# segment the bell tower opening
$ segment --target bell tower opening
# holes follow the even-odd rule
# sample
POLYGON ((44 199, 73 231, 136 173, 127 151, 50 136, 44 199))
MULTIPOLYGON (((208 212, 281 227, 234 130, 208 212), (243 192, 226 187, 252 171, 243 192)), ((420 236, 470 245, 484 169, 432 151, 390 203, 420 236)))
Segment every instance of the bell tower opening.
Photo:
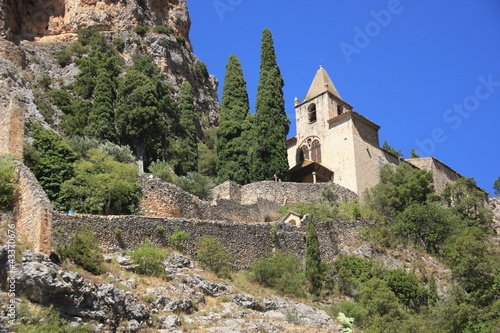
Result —
POLYGON ((308 114, 309 124, 312 124, 316 122, 317 121, 316 104, 313 103, 308 106, 308 114))

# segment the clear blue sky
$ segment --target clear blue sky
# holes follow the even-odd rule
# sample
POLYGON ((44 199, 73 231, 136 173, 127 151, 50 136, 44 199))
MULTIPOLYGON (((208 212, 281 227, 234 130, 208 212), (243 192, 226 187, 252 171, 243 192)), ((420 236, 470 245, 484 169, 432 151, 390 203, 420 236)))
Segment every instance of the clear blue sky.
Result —
POLYGON ((294 96, 303 99, 320 64, 327 70, 343 99, 352 105, 354 109, 380 126, 380 145, 386 140, 407 157, 413 147, 423 156, 434 156, 464 176, 475 178, 481 188, 493 193, 492 184, 500 175, 500 1, 496 0, 388 0, 377 1, 297 0, 188 0, 192 25, 190 36, 195 53, 208 67, 209 72, 220 81, 219 95, 223 84, 226 63, 230 54, 235 53, 241 60, 253 111, 259 72, 261 34, 264 27, 272 30, 278 62, 285 82, 286 111, 292 122, 289 137, 295 135, 294 96))

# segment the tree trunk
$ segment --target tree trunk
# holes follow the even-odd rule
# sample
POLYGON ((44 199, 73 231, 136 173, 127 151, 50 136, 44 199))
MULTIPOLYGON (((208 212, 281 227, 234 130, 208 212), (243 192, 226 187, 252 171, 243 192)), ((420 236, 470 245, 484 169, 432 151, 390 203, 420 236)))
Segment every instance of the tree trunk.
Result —
POLYGON ((142 176, 144 173, 143 157, 144 153, 144 144, 138 144, 136 147, 136 153, 138 161, 137 160, 139 176, 142 176))

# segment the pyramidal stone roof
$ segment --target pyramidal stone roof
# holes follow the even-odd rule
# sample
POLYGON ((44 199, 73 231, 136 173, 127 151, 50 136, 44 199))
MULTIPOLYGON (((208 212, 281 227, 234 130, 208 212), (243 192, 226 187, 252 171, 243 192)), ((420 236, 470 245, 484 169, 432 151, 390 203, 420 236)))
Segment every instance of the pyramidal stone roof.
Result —
POLYGON ((341 99, 341 98, 337 90, 328 74, 322 65, 321 65, 315 76, 307 94, 305 100, 315 97, 326 91, 328 91, 337 97, 341 99))

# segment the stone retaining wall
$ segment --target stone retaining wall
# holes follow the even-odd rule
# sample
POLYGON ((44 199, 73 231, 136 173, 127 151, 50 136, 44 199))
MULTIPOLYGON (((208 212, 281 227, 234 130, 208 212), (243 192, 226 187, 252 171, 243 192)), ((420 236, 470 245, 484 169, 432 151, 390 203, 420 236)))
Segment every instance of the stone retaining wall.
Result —
MULTIPOLYGON (((96 229, 99 240, 99 245, 105 252, 113 252, 141 245, 145 241, 151 241, 159 245, 167 245, 166 235, 172 234, 176 226, 189 233, 191 237, 186 246, 188 255, 196 255, 197 245, 203 237, 217 237, 227 247, 235 259, 235 265, 239 267, 249 267, 255 259, 264 257, 278 249, 304 257, 307 223, 303 223, 302 227, 298 228, 292 225, 284 223, 252 223, 221 221, 213 221, 178 218, 158 218, 138 216, 100 216, 77 214, 67 214, 56 212, 53 219, 54 241, 56 245, 64 242, 82 225, 88 225, 96 229), (276 226, 276 237, 272 237, 272 225, 276 226), (160 226, 166 229, 164 235, 157 230, 160 226), (116 235, 115 230, 121 230, 120 234, 116 235)), ((331 261, 337 253, 340 243, 345 243, 349 237, 358 226, 365 225, 360 221, 353 222, 330 221, 316 223, 322 256, 325 261, 331 261)))

